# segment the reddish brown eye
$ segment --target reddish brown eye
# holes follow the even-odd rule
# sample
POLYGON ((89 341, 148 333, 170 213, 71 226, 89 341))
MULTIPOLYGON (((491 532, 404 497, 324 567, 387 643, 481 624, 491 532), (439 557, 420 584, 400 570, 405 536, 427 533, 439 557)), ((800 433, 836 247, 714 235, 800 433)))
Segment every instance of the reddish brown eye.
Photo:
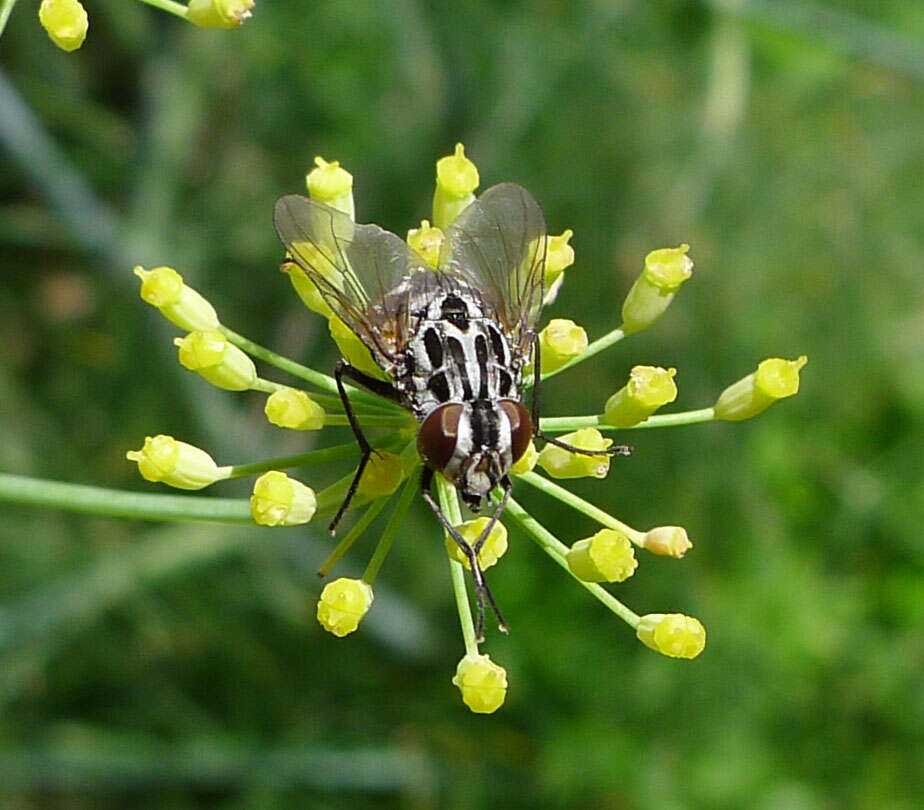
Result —
POLYGON ((455 449, 457 439, 459 422, 463 407, 460 403, 447 403, 440 406, 430 413, 421 425, 417 440, 417 446, 419 454, 430 468, 440 471, 446 467, 451 459, 455 449))
POLYGON ((500 404, 507 416, 510 424, 511 434, 511 450, 513 463, 519 460, 525 453, 532 435, 532 425, 529 413, 522 404, 513 400, 502 400, 500 404))

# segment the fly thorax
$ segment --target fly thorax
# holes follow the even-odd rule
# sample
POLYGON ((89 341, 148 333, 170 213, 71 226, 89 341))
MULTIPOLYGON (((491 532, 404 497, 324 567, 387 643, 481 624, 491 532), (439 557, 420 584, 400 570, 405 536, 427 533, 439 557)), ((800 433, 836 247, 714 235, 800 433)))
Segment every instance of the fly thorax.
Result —
POLYGON ((422 421, 439 404, 450 402, 469 402, 476 400, 518 399, 521 368, 520 358, 512 350, 506 335, 472 290, 443 292, 429 300, 420 302, 411 331, 413 336, 409 341, 396 381, 409 406, 422 421))

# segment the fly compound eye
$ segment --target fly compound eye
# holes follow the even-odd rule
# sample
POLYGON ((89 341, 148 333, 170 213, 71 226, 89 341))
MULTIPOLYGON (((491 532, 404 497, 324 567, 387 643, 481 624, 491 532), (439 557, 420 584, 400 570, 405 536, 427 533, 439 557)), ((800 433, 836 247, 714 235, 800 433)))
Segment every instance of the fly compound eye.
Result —
POLYGON ((455 450, 458 433, 458 426, 463 407, 460 403, 448 403, 440 406, 430 413, 421 425, 417 440, 417 447, 420 455, 431 469, 442 471, 449 463, 455 450))
POLYGON ((511 448, 512 462, 516 463, 526 451, 532 436, 532 425, 530 415, 524 406, 519 402, 507 399, 500 402, 500 406, 504 411, 508 418, 511 434, 511 448))

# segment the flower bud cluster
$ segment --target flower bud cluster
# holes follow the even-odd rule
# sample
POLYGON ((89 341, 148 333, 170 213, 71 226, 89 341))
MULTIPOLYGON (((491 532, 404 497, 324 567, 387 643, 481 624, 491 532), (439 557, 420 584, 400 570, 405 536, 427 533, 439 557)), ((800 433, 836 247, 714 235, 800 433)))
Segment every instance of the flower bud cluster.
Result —
POLYGON ((372 587, 360 579, 340 578, 329 583, 323 589, 317 607, 317 619, 324 629, 336 636, 343 637, 355 631, 362 619, 371 607, 373 600, 372 587))
POLYGON ((547 326, 539 333, 541 372, 548 373, 557 371, 581 354, 588 347, 588 338, 585 330, 570 319, 555 318, 551 320, 547 326))
POLYGON ((636 629, 637 637, 649 648, 669 657, 691 659, 697 657, 705 648, 706 630, 696 618, 676 613, 674 614, 649 614, 642 617, 636 629))
POLYGON ((465 156, 464 147, 461 143, 457 143, 453 154, 440 159, 436 166, 436 188, 433 201, 433 224, 443 232, 475 198, 474 193, 480 182, 479 173, 474 163, 465 156))
POLYGON ((690 246, 684 244, 676 248, 666 248, 653 251, 646 256, 643 271, 630 290, 624 302, 622 312, 624 333, 629 334, 640 331, 651 325, 660 317, 670 304, 681 285, 692 275, 693 263, 687 254, 690 246))
POLYGON ((186 15, 186 19, 197 26, 230 29, 238 28, 244 21, 252 16, 252 10, 254 6, 254 0, 189 0, 186 15))
POLYGON ((184 283, 182 276, 173 268, 162 266, 149 271, 140 266, 135 266, 134 272, 142 281, 140 295, 145 302, 157 308, 168 320, 186 331, 211 330, 218 329, 220 325, 216 310, 204 297, 184 283))
POLYGON ((423 219, 419 228, 408 230, 406 240, 409 246, 423 258, 430 267, 437 268, 439 263, 440 253, 444 239, 444 232, 439 228, 432 226, 428 220, 423 219))
POLYGON ((300 525, 309 522, 315 513, 317 505, 315 493, 311 488, 279 471, 270 471, 260 476, 255 482, 250 503, 252 517, 257 524, 270 527, 300 525))
POLYGON ((227 390, 240 391, 248 390, 253 387, 257 380, 257 373, 254 363, 246 353, 229 342, 222 332, 212 330, 190 332, 185 338, 175 338, 174 343, 178 348, 179 361, 183 367, 197 373, 216 386, 227 390))
MULTIPOLYGON (((538 464, 552 477, 562 479, 585 477, 605 478, 610 466, 610 456, 605 454, 587 455, 573 452, 548 443, 539 453, 538 464)), ((613 444, 613 440, 604 436, 595 428, 584 428, 575 432, 562 436, 561 441, 575 448, 598 451, 606 450, 613 444)))
POLYGON ((285 387, 281 387, 272 393, 267 399, 264 409, 267 419, 271 424, 288 429, 302 431, 319 430, 324 426, 326 414, 323 407, 310 398, 307 393, 301 390, 285 387))
POLYGON ((650 366, 635 366, 631 371, 629 380, 625 386, 610 397, 605 406, 604 420, 607 424, 619 427, 631 427, 645 420, 662 406, 674 401, 677 395, 677 387, 673 380, 677 370, 650 366))
POLYGON ((66 52, 71 52, 81 47, 86 37, 88 29, 88 17, 86 11, 79 0, 42 0, 38 13, 40 23, 54 44, 66 52))
POLYGON ((585 582, 621 582, 632 576, 638 566, 630 540, 621 532, 611 529, 605 528, 588 538, 576 542, 572 546, 567 556, 568 565, 573 574, 585 582))
POLYGON ((473 713, 489 714, 494 712, 504 704, 508 684, 506 671, 500 666, 491 661, 487 654, 471 654, 462 658, 459 663, 452 683, 459 688, 464 702, 473 713))
MULTIPOLYGON (((500 521, 496 521, 477 555, 479 565, 482 570, 490 568, 506 553, 508 546, 508 536, 507 529, 500 521)), ((474 520, 464 522, 455 527, 461 535, 473 548, 481 536, 492 518, 487 517, 480 517, 474 520)), ((452 537, 446 536, 445 543, 449 556, 470 570, 471 566, 469 559, 452 537)))
POLYGON ((311 198, 328 205, 348 215, 350 219, 355 221, 355 208, 352 190, 353 186, 353 178, 351 174, 341 167, 338 161, 328 162, 318 155, 315 159, 315 168, 309 172, 306 178, 306 184, 311 198))
POLYGON ((807 362, 807 357, 804 355, 793 361, 776 358, 771 358, 761 362, 756 371, 728 387, 720 395, 714 406, 716 419, 736 421, 750 418, 760 413, 776 401, 796 394, 799 389, 799 372, 807 362))
POLYGON ((161 434, 153 437, 147 437, 141 450, 126 452, 126 458, 137 463, 141 476, 152 482, 160 482, 179 489, 194 490, 203 488, 215 482, 230 477, 230 467, 219 467, 208 453, 192 445, 177 440, 170 436, 161 434))

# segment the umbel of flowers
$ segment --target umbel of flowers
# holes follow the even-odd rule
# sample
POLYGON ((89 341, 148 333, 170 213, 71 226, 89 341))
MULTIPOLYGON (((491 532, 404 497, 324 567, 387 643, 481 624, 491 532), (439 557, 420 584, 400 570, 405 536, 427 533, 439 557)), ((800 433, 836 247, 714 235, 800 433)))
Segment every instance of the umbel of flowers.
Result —
MULTIPOLYGON (((628 625, 645 646, 666 656, 692 660, 705 648, 706 630, 697 619, 678 613, 637 614, 621 602, 607 586, 627 580, 643 562, 635 554, 643 552, 680 559, 693 546, 684 528, 665 524, 642 532, 571 492, 555 480, 607 476, 610 456, 577 454, 552 445, 537 449, 532 443, 510 472, 518 485, 536 489, 595 521, 601 528, 590 536, 560 539, 542 525, 513 497, 478 554, 482 570, 501 563, 508 543, 506 521, 514 523, 558 565, 628 625)), ((176 339, 179 363, 211 384, 232 391, 253 391, 265 396, 265 411, 269 424, 286 430, 313 431, 349 425, 333 379, 252 342, 223 324, 212 306, 172 268, 136 269, 143 298, 186 334, 176 339), (256 362, 286 373, 293 381, 289 385, 259 376, 256 362)), ((324 577, 388 507, 392 507, 362 577, 328 581, 319 595, 316 615, 322 627, 339 638, 355 631, 374 604, 374 582, 419 488, 421 462, 416 449, 416 422, 407 411, 366 391, 350 389, 351 404, 364 429, 382 431, 372 442, 376 450, 362 477, 353 507, 361 514, 339 540, 318 572, 324 577)), ((352 479, 352 473, 315 491, 318 464, 360 457, 355 441, 282 458, 220 467, 207 452, 167 435, 154 435, 127 455, 145 479, 184 489, 199 489, 224 479, 255 476, 251 512, 254 522, 267 527, 292 527, 335 513, 352 479), (311 485, 285 474, 284 470, 311 467, 311 485)), ((771 358, 721 392, 712 405, 697 410, 662 414, 657 411, 677 398, 676 369, 638 365, 594 415, 542 418, 541 427, 577 448, 602 450, 614 443, 607 434, 617 430, 752 418, 778 399, 796 394, 805 357, 792 360, 771 358)), ((621 325, 593 341, 573 320, 553 318, 540 334, 544 379, 564 371, 658 321, 693 271, 688 245, 649 252, 623 304, 621 325)), ((447 534, 447 558, 466 649, 452 680, 473 713, 492 713, 504 703, 508 685, 506 671, 478 647, 466 584, 468 561, 447 534)), ((479 172, 459 143, 452 154, 438 160, 431 216, 407 232, 407 243, 435 268, 445 230, 473 199, 480 182, 479 172)), ((332 312, 305 272, 290 260, 281 266, 302 302, 329 322, 329 331, 343 357, 356 368, 382 377, 367 348, 332 312)), ((354 217, 353 178, 338 162, 319 158, 306 179, 309 196, 354 217)), ((546 303, 553 301, 575 259, 570 230, 547 238, 546 303)), ((478 539, 488 518, 464 520, 456 490, 437 474, 437 490, 442 511, 465 538, 478 539)), ((319 256, 317 270, 324 273, 324 258, 319 256)))

